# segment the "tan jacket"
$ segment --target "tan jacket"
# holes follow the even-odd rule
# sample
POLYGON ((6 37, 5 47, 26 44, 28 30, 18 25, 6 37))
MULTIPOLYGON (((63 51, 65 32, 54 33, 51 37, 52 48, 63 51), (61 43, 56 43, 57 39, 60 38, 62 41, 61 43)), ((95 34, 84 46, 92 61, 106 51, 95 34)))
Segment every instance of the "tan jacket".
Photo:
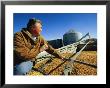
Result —
POLYGON ((57 51, 53 48, 52 48, 51 44, 50 46, 46 40, 44 40, 44 39, 40 34, 35 42, 34 40, 33 40, 31 36, 32 36, 30 32, 25 29, 22 29, 21 32, 18 32, 14 34, 14 65, 15 65, 23 61, 31 60, 35 59, 35 58, 40 52, 40 48, 45 44, 49 45, 48 46, 48 49, 46 51, 51 54, 59 58, 62 58, 57 51))

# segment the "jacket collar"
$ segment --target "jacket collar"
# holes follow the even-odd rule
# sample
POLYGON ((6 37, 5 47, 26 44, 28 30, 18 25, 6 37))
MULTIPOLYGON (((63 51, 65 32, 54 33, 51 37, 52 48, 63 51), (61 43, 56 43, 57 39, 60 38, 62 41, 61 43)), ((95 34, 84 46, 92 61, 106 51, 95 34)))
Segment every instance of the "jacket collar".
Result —
MULTIPOLYGON (((24 28, 20 31, 22 32, 29 37, 32 41, 33 42, 36 44, 36 41, 33 40, 32 35, 26 28, 24 28)), ((38 37, 39 37, 39 36, 38 35, 38 37)))

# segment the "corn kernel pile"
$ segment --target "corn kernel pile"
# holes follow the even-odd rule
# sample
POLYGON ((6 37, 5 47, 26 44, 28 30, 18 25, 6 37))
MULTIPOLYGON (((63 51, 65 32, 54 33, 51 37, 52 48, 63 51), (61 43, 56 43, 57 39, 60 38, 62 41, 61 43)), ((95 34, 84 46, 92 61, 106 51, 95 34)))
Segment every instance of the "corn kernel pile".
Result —
MULTIPOLYGON (((75 62, 74 61, 74 65, 73 63, 74 67, 73 70, 71 74, 72 75, 97 75, 97 68, 94 68, 90 66, 83 64, 75 62)), ((96 65, 97 67, 97 52, 95 51, 85 51, 81 52, 81 53, 77 58, 76 60, 82 62, 89 64, 96 65)), ((58 58, 55 58, 51 61, 53 62, 51 62, 45 65, 47 66, 43 67, 43 72, 45 72, 47 74, 53 69, 57 67, 57 66, 63 62, 63 61, 58 58)), ((69 61, 66 62, 62 65, 49 74, 50 75, 63 75, 63 70, 64 72, 65 65, 69 64, 69 61)), ((27 74, 30 75, 42 75, 39 71, 39 73, 35 71, 31 71, 27 74)), ((35 64, 34 68, 40 68, 41 65, 46 63, 46 61, 43 61, 43 62, 36 64, 35 64)), ((63 54, 66 56, 64 57, 68 57, 72 54, 68 53, 63 54)))
POLYGON ((35 76, 39 75, 43 75, 43 74, 37 71, 33 71, 33 70, 29 72, 28 73, 27 75, 35 76))
POLYGON ((63 62, 59 59, 58 58, 54 58, 53 61, 44 68, 44 70, 47 74, 49 72, 61 63, 63 62))
POLYGON ((77 58, 77 60, 83 62, 94 65, 97 65, 97 56, 96 51, 85 51, 81 52, 81 53, 77 58))
POLYGON ((95 68, 89 67, 91 66, 83 65, 85 64, 74 63, 75 68, 76 72, 75 76, 76 75, 97 75, 97 69, 95 68))

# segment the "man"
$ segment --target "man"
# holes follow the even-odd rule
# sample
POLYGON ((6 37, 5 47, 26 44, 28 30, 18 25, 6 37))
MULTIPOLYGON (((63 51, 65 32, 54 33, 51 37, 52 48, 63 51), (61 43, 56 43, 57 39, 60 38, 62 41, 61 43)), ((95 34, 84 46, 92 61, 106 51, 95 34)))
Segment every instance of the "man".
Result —
POLYGON ((61 57, 58 52, 50 45, 48 43, 40 34, 42 30, 42 24, 40 20, 32 19, 30 19, 27 25, 27 28, 24 28, 20 31, 22 32, 18 32, 14 34, 14 75, 21 75, 25 74, 30 71, 33 65, 33 62, 31 61, 35 60, 35 58, 40 52, 45 51, 46 51, 51 54, 57 57, 62 59, 62 55, 61 57))

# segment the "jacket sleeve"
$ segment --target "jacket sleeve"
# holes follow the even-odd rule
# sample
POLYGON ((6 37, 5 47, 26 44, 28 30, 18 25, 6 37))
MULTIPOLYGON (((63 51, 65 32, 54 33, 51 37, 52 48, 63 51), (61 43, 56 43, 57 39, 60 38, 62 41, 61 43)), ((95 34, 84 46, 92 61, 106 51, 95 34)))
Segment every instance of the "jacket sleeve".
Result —
POLYGON ((54 55, 54 56, 62 59, 62 57, 58 51, 54 49, 51 45, 48 44, 48 49, 46 51, 51 54, 54 55))
POLYGON ((35 47, 30 49, 30 48, 26 46, 25 41, 24 42, 23 37, 21 33, 16 33, 14 36, 14 48, 15 54, 16 52, 18 56, 22 57, 22 58, 27 60, 31 60, 36 57, 36 56, 39 52, 39 49, 40 45, 38 42, 35 46, 35 47))
POLYGON ((43 43, 48 45, 48 49, 45 51, 47 52, 55 56, 55 57, 62 58, 62 57, 59 52, 52 47, 41 35, 41 41, 42 39, 43 43))

